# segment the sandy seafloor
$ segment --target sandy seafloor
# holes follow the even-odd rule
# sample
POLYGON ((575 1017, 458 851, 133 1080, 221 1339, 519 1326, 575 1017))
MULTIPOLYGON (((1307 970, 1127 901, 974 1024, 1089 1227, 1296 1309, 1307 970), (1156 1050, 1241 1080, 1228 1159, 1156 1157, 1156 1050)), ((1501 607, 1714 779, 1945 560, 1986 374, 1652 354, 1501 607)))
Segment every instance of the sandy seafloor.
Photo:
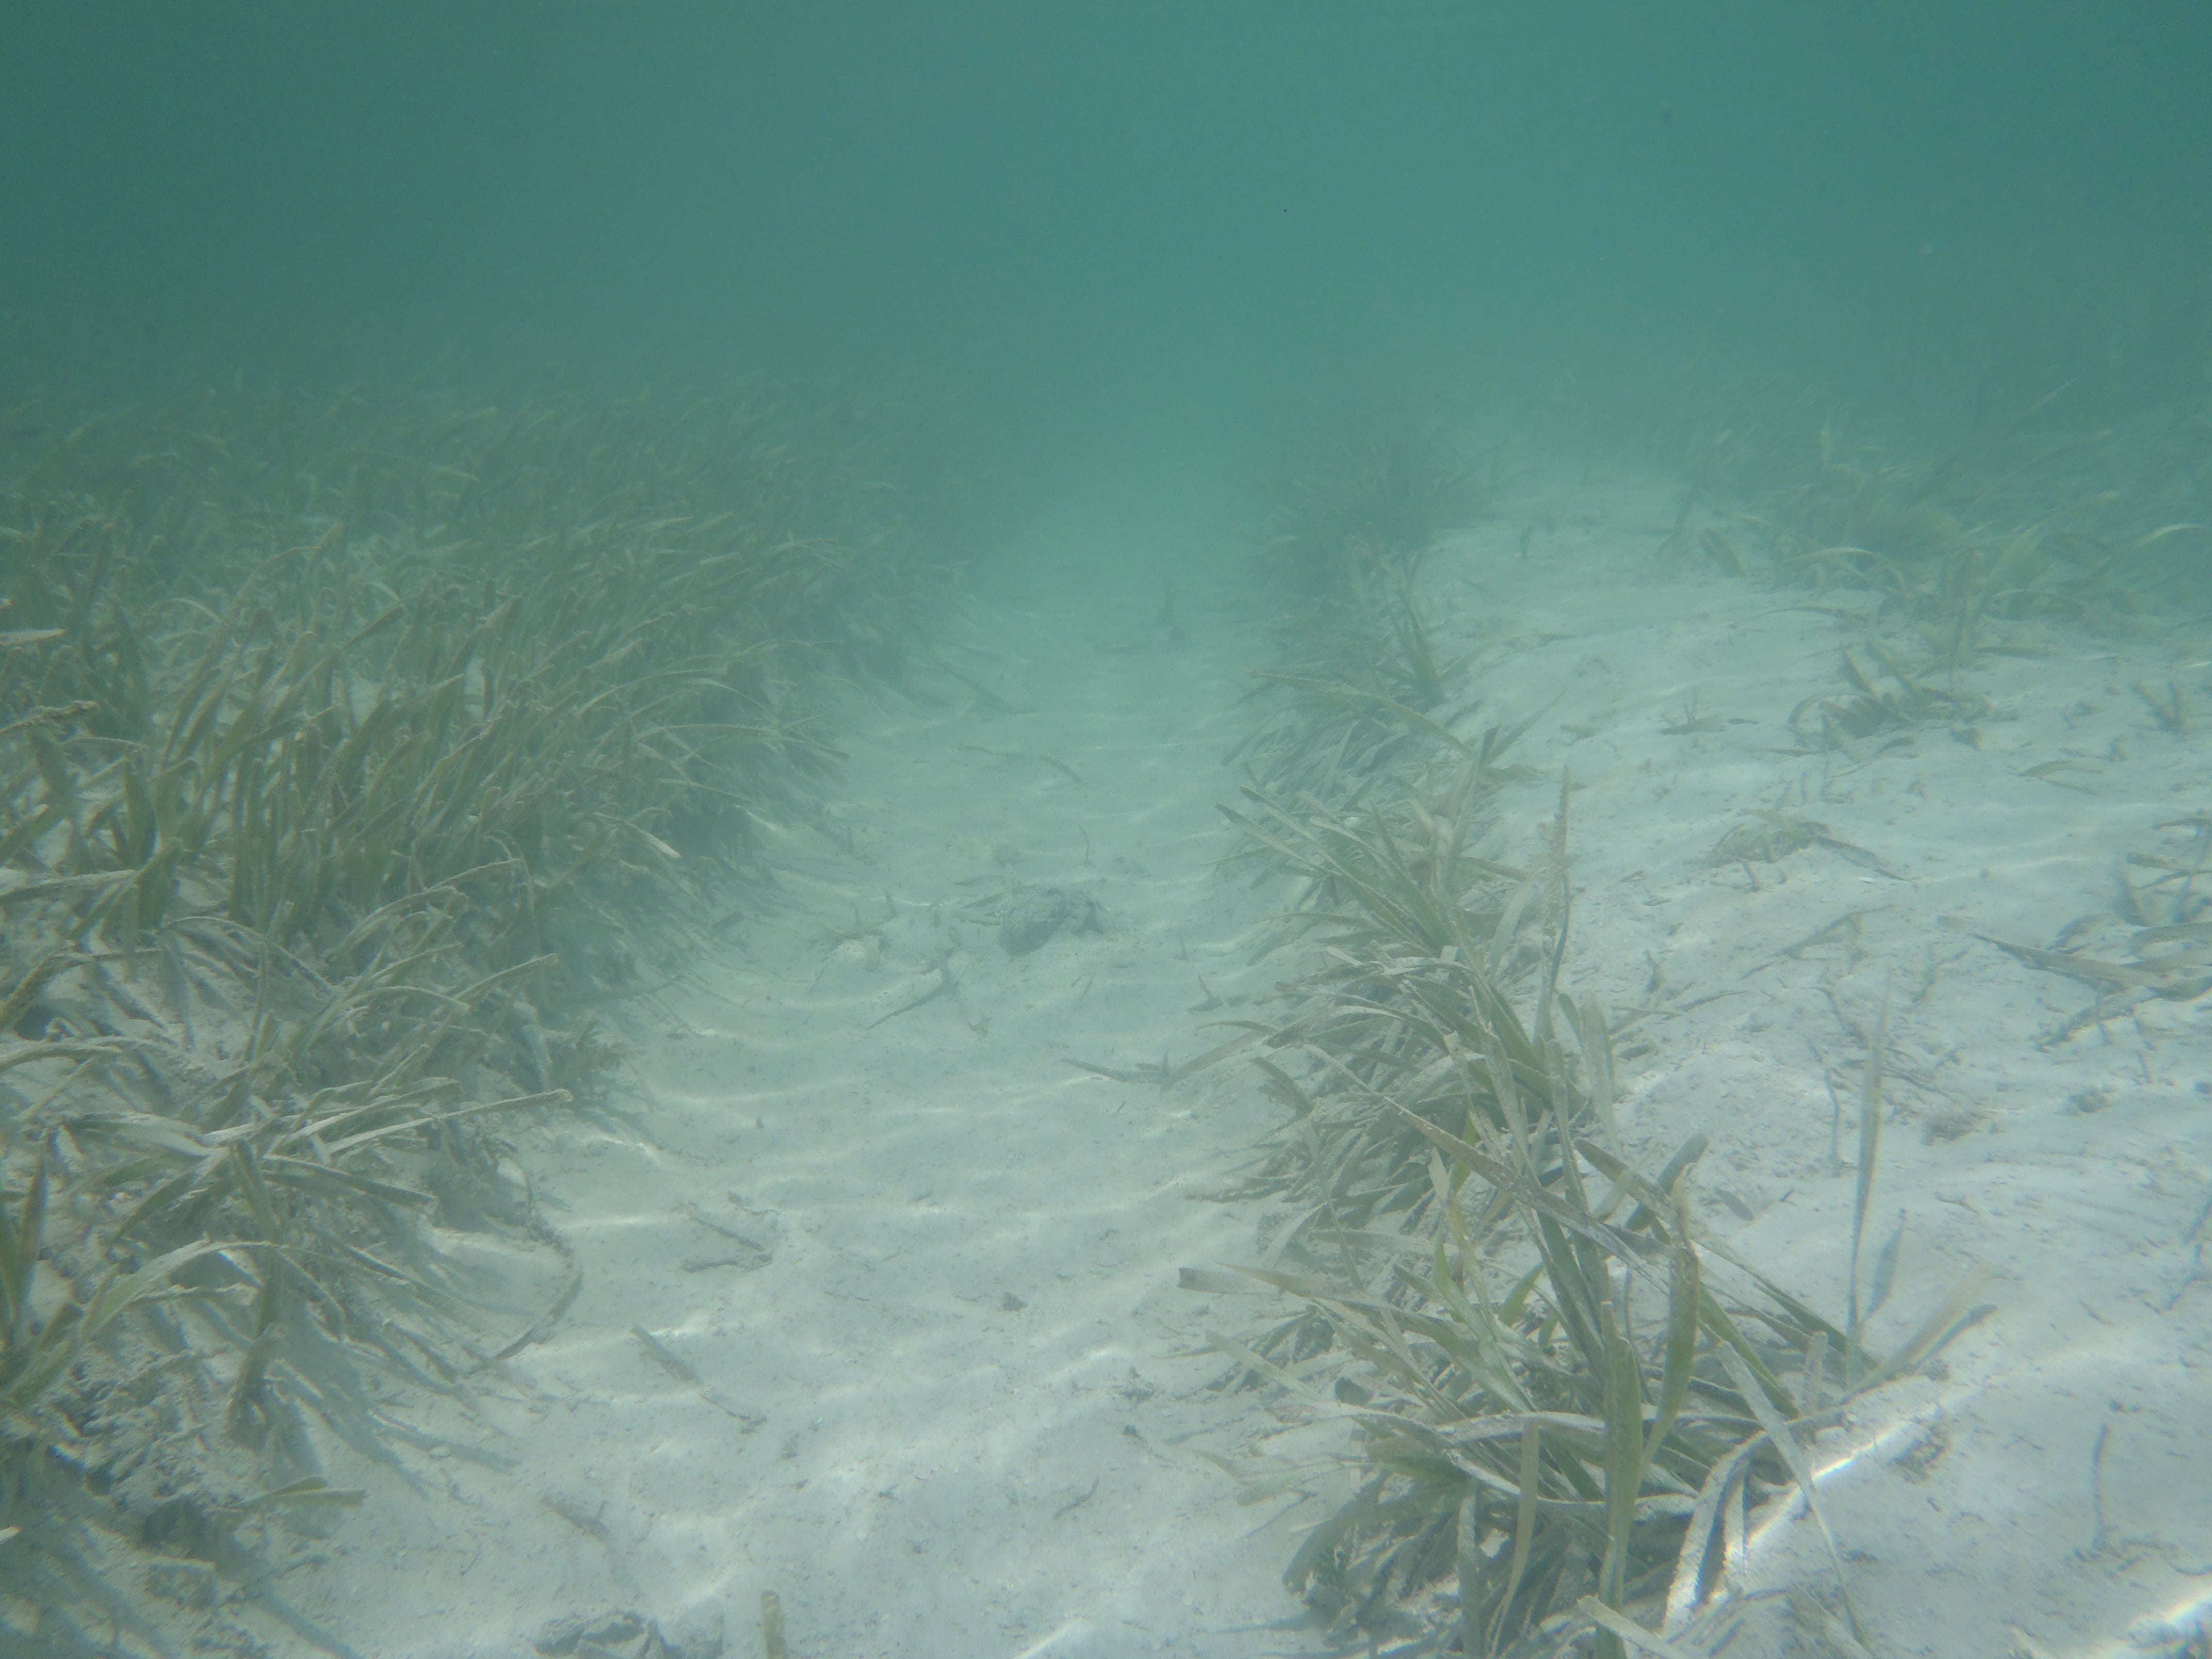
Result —
MULTIPOLYGON (((1206 1332, 1249 1330, 1261 1304, 1178 1291, 1176 1268, 1252 1261, 1263 1206, 1209 1201, 1276 1115, 1234 1062, 1168 1088, 1099 1078, 1072 1060, 1131 1071, 1197 1054, 1297 964, 1251 950, 1281 891, 1223 876, 1227 751, 1252 717, 1237 701, 1264 648, 1237 583, 1178 578, 1182 645, 1152 627, 1158 588, 1112 575, 1135 549, 1073 544, 975 597, 940 649, 1006 709, 939 673, 854 708, 832 824, 774 832, 778 892, 630 1024, 635 1097, 611 1115, 531 1132, 522 1156, 585 1280, 554 1334, 482 1379, 482 1422, 440 1425, 514 1460, 507 1472, 410 1454, 422 1495, 370 1471, 371 1502, 283 1584, 293 1603, 367 1656, 522 1655, 549 1620, 635 1607, 684 1653, 759 1654, 761 1593, 780 1598, 793 1656, 947 1659, 1170 1653, 1231 1658, 1318 1650, 1279 1575, 1322 1502, 1240 1507, 1234 1482, 1193 1449, 1231 1454, 1274 1426, 1261 1396, 1214 1394, 1206 1332), (1105 924, 1013 959, 967 908, 1014 880, 1088 895, 1105 924), (696 1387, 655 1361, 636 1326, 694 1370, 696 1387)), ((2179 818, 2212 810, 2212 650, 2157 616, 2123 636, 2023 623, 2000 636, 2046 655, 1987 655, 1964 683, 1990 701, 1968 735, 1937 722, 1826 754, 1796 753, 1787 720, 1803 698, 1843 693, 1838 650, 1859 633, 1791 593, 1657 550, 1680 497, 1665 478, 1529 470, 1423 571, 1441 645, 1475 654, 1460 730, 1543 710, 1516 757, 1539 774, 1504 799, 1497 848, 1527 853, 1571 770, 1577 909, 1566 982, 1621 1012, 1659 998, 1620 1059, 1624 1133, 1654 1167, 1692 1132, 1711 1138, 1694 1187, 1705 1228, 1820 1308, 1843 1310, 1854 1176, 1831 1158, 1833 1082, 1849 1165, 1865 1041, 1893 976, 1889 1101, 1867 1255, 1905 1218, 1892 1292, 1869 1327, 1875 1347, 1898 1343, 1982 1262, 1993 1308, 1934 1368, 1863 1398, 1816 1446, 1825 1498, 1876 1653, 1972 1659, 2179 1653, 2212 1583, 2212 1000, 2159 1001, 2045 1046, 2096 994, 1942 922, 2045 947, 2081 917, 2076 947, 2109 960, 2126 947, 2114 872, 2127 854, 2185 852, 2179 818), (1834 839, 1748 868, 1711 854, 1759 807, 1819 821, 1834 839), (2161 730, 2136 681, 2205 711, 2188 731, 2161 730)), ((1766 1518, 1726 1609, 1684 1639, 1686 1652, 1823 1653, 1784 1594, 1827 1582, 1817 1532, 1793 1509, 1766 1518)), ((515 1329, 551 1291, 544 1276, 516 1287, 515 1329)))

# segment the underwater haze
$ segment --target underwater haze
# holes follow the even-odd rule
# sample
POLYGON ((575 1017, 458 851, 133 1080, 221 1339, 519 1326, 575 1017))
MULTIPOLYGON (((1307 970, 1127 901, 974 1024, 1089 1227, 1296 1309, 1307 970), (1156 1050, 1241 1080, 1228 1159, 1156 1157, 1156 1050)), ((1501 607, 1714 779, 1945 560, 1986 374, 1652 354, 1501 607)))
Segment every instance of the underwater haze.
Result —
POLYGON ((280 3, 13 0, 0 17, 0 1656, 338 1655, 339 1659, 1120 1659, 1122 1655, 2204 1659, 2212 1650, 2212 81, 2204 0, 1738 0, 280 3))
POLYGON ((158 359, 179 351, 305 353, 362 337, 554 356, 636 375, 719 362, 788 373, 914 371, 960 384, 981 409, 1073 434, 1249 420, 1316 378, 1387 370, 1485 379, 1643 355, 1728 356, 1911 402, 1940 392, 2086 309, 2123 305, 2133 329, 2185 328, 2206 261, 2212 23, 2196 3, 1559 4, 655 5, 58 5, 31 1, 13 9, 3 64, 8 242, 0 281, 17 348, 158 359))

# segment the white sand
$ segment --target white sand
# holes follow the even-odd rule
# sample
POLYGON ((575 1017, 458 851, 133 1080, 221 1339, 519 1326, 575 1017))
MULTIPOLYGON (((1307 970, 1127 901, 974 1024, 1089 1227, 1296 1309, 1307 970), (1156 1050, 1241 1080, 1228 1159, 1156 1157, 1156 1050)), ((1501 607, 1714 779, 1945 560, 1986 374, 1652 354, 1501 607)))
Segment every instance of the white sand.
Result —
MULTIPOLYGON (((842 1659, 1312 1651, 1279 1574, 1320 1504, 1250 1507, 1186 1442, 1227 1453, 1272 1427, 1261 1396, 1209 1394, 1208 1328, 1247 1329, 1253 1305, 1178 1291, 1176 1268, 1251 1260, 1258 1207, 1203 1202, 1275 1117, 1235 1063, 1169 1089, 1090 1075, 1071 1058, 1133 1071, 1213 1042, 1196 1004, 1261 995, 1294 964, 1249 961, 1255 927, 1277 898, 1218 877, 1243 668, 1263 659, 1232 586, 1178 580, 1186 648, 1152 638, 1158 588, 1043 572, 978 603, 946 658, 1025 713, 992 712, 947 679, 945 707, 881 702, 859 711, 836 818, 852 850, 795 826, 775 846, 783 897, 641 1015, 633 1038, 644 1104, 629 1121, 572 1122, 531 1139, 529 1166, 586 1279, 561 1327, 485 1386, 485 1426, 441 1425, 517 1460, 511 1473, 409 1455, 428 1496, 371 1473, 372 1501, 284 1592, 366 1656, 514 1655, 547 1620, 622 1607, 651 1614, 686 1651, 757 1655, 761 1592, 781 1597, 793 1655, 842 1659), (1014 960, 961 908, 1014 877, 1095 896, 1108 924, 1014 960), (635 1325, 695 1369, 712 1401, 654 1361, 635 1325), (957 988, 870 1028, 936 985, 942 958, 957 988), (605 1542, 551 1510, 548 1498, 597 1521, 605 1542), (763 1266, 698 1216, 769 1248, 763 1266)), ((1568 981, 1620 1012, 1641 1002, 1652 960, 1680 1004, 1622 1064, 1625 1133, 1654 1165, 1693 1131, 1712 1139, 1695 1185, 1706 1228, 1824 1310, 1843 1310, 1854 1176, 1830 1161, 1832 1072, 1850 1163, 1864 1045, 1893 972, 1892 1081, 1868 1255, 1907 1216, 1893 1293, 1870 1326, 1876 1348, 1900 1341, 1978 1261, 1995 1267, 1994 1314, 1954 1344, 1941 1370, 1865 1398, 1819 1445, 1827 1508, 1879 1652, 1966 1659, 2172 1652, 2212 1580, 2212 1284, 2187 1233, 2212 1194, 2212 1019, 2206 1003, 2167 1002, 2042 1049, 2092 988, 2024 964, 1937 919, 2045 946, 2075 917, 2104 915, 2100 954, 2127 934, 2109 915, 2117 859, 2160 846, 2159 823, 2212 805, 2206 738, 2159 732, 2130 683, 2174 681, 2212 719, 2191 641, 2110 644, 2039 628, 2050 659, 1990 658, 1970 683, 1996 702, 1973 750, 1935 726, 1863 762, 1784 753, 1799 700, 1838 691, 1839 624, 1767 589, 1653 556, 1678 496, 1665 480, 1522 478, 1497 514, 1432 559, 1424 582, 1453 649, 1480 651, 1470 730, 1549 705, 1517 756, 1550 775, 1508 798, 1500 846, 1525 852, 1571 769, 1577 902, 1568 981), (1706 860, 1746 811, 1784 800, 1897 873, 1893 878, 1818 846, 1748 874, 1706 860), (2087 793, 2021 775, 2071 755, 2087 793), (1927 1140, 1929 1124, 1962 1109, 1987 1120, 1955 1139, 1927 1140), (2106 1528, 2100 1540, 2090 1462, 2101 1425, 2106 1528), (1855 911, 1858 935, 1784 951, 1855 911), (1668 736, 1693 698, 1702 730, 1668 736)), ((1798 1643, 1779 1592, 1827 1582, 1816 1532, 1787 1513, 1762 1528, 1732 1608, 1686 1645, 1763 1656, 1798 1643)), ((544 1279, 518 1291, 517 1330, 550 1291, 544 1279)))

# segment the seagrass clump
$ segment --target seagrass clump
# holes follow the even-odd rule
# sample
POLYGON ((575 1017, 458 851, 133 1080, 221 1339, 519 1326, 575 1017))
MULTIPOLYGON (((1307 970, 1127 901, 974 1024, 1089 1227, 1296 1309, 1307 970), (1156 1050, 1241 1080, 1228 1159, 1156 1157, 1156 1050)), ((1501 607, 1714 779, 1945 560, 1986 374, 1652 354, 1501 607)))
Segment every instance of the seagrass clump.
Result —
MULTIPOLYGON (((1747 1514, 1791 1491, 1819 1510, 1803 1438, 1839 1418, 1840 1401, 1923 1359, 1968 1318, 1973 1281, 1890 1356, 1869 1354, 1851 1319, 1832 1323, 1700 1232, 1688 1186, 1702 1136, 1647 1173, 1626 1152, 1612 1113, 1613 1023, 1595 999, 1571 1000, 1560 986, 1571 905, 1564 789, 1543 858, 1524 871, 1468 855, 1462 834, 1425 805, 1419 839, 1379 811, 1358 817, 1261 805, 1238 822, 1278 858, 1304 869, 1321 965, 1285 988, 1294 1005, 1263 1037, 1262 1074, 1291 1119, 1249 1188, 1292 1201, 1263 1264, 1232 1273, 1186 1273, 1194 1290, 1267 1287, 1303 1309, 1254 1335, 1216 1334, 1228 1387, 1273 1387, 1285 1449, 1224 1462, 1255 1499, 1330 1483, 1352 1489, 1305 1537, 1285 1576, 1345 1640, 1411 1653, 1537 1654, 1592 1626, 1601 1654, 1624 1655, 1624 1628, 1681 1630, 1741 1555, 1747 1514)), ((1862 1212, 1881 1114, 1877 1060, 1862 1106, 1862 1212)), ((1837 1554, 1838 1628, 1862 1640, 1837 1554)))
POLYGON ((1286 606, 1271 630, 1273 659, 1270 668, 1255 671, 1249 698, 1258 712, 1253 725, 1224 757, 1258 787, 1341 801, 1396 765, 1412 763, 1434 743, 1459 744, 1442 726, 1461 690, 1465 661, 1440 649, 1410 582, 1394 577, 1339 602, 1286 606))
POLYGON ((891 507, 854 423, 737 398, 671 408, 553 400, 501 411, 428 398, 240 393, 80 421, 16 416, 0 499, 0 1645, 36 1654, 168 1650, 250 1607, 328 1647, 275 1593, 264 1559, 360 1497, 325 1480, 333 1446, 407 1473, 408 1396, 434 1392, 467 1410, 474 1375, 546 1334, 577 1289, 563 1245, 538 1214, 506 1138, 518 1117, 590 1102, 616 1056, 597 1010, 676 969, 687 941, 757 865, 755 814, 807 811, 832 750, 817 687, 913 628, 945 570, 891 507), (547 1311, 520 1333, 488 1318, 482 1285, 438 1246, 448 1229, 495 1229, 546 1258, 547 1311))
POLYGON ((1267 527, 1261 532, 1257 574, 1279 600, 1348 596, 1370 586, 1409 578, 1439 532, 1462 521, 1480 504, 1479 477, 1486 458, 1462 453, 1446 428, 1402 398, 1369 398, 1328 417, 1310 421, 1286 446, 1278 468, 1267 527))
MULTIPOLYGON (((1741 531, 1764 549, 1774 580, 1859 607, 1851 621, 1943 672, 1972 665, 1980 652, 2039 648, 2016 625, 2037 620, 2101 629, 2119 627, 2180 591, 2174 579, 2199 562, 2175 556, 2172 537, 2201 538, 2202 526, 2158 503, 2156 489, 2118 488, 2136 467, 2109 428, 2073 429, 2043 419, 2056 394, 2034 400, 2008 422, 1974 427, 1947 449, 1919 455, 1845 437, 1825 417, 1814 437, 1778 428, 1754 444, 1734 432, 1697 488, 1739 520, 1741 531)), ((2157 447, 2164 427, 2192 424, 2192 412, 2170 406, 2134 442, 2157 447)))

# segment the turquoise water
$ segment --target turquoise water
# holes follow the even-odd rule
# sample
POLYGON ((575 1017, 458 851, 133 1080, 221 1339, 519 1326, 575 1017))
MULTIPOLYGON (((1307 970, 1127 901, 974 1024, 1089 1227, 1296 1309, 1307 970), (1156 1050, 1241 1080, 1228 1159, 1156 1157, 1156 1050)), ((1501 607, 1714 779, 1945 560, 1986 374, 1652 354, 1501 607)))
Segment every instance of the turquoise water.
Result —
POLYGON ((131 372, 180 357, 352 368, 457 352, 493 372, 555 364, 636 380, 713 363, 803 374, 908 374, 951 386, 1071 467, 1146 433, 1177 449, 1246 433, 1284 398, 1345 376, 1387 372, 1489 389, 1652 356, 1710 359, 1797 378, 1899 419, 1958 420, 1981 399, 2080 376, 2180 368, 2200 342, 2212 148, 2212 21, 2197 3, 1509 4, 1130 3, 1047 5, 210 4, 183 8, 20 0, 0 59, 0 284, 13 378, 131 372))

